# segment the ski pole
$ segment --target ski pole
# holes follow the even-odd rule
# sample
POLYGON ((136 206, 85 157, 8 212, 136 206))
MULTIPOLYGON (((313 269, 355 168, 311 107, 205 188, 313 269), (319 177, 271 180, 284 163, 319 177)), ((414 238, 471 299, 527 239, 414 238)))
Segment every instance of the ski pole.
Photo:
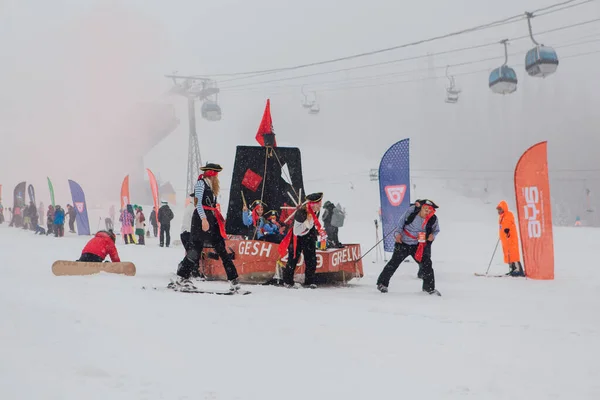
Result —
POLYGON ((392 233, 395 231, 393 230, 392 230, 380 240, 372 247, 365 253, 359 258, 356 261, 355 259, 355 263, 356 263, 366 256, 368 253, 374 249, 383 241, 392 233))
POLYGON ((500 240, 500 238, 498 238, 498 240, 496 244, 495 248, 489 263, 486 273, 487 276, 489 271, 489 270, 494 257, 498 247, 500 240))

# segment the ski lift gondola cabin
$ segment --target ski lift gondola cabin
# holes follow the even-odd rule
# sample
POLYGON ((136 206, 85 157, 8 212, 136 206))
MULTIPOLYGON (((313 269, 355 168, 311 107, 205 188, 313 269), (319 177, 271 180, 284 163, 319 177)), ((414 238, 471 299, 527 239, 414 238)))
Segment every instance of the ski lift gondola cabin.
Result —
POLYGON ((205 101, 202 105, 201 109, 201 113, 203 118, 209 121, 220 121, 222 116, 221 110, 220 106, 216 103, 211 101, 205 101))
POLYGON ((554 73, 557 69, 559 63, 556 51, 551 47, 542 45, 538 45, 527 52, 525 59, 525 66, 528 74, 533 77, 541 77, 543 78, 554 73))
POLYGON ((502 65, 501 67, 494 69, 491 73, 489 77, 489 86, 491 90, 495 93, 502 94, 509 94, 515 92, 517 89, 517 84, 518 82, 516 73, 513 68, 506 65, 502 65))

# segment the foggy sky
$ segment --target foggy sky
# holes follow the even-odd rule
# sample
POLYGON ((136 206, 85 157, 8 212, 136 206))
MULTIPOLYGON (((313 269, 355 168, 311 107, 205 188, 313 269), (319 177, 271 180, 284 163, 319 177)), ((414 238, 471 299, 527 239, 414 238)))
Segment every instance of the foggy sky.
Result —
MULTIPOLYGON (((44 189, 46 175, 51 175, 68 200, 67 179, 77 179, 87 191, 112 191, 117 201, 120 180, 105 182, 103 176, 125 176, 128 172, 116 148, 136 145, 136 141, 115 130, 115 118, 138 100, 175 103, 181 123, 178 129, 150 152, 145 163, 163 180, 170 180, 179 191, 185 190, 188 125, 184 98, 163 96, 171 84, 163 75, 176 71, 182 74, 215 74, 275 68, 323 60, 395 45, 470 27, 552 4, 550 0, 492 2, 431 0, 427 2, 376 0, 370 2, 309 0, 291 3, 272 0, 242 1, 148 1, 2 1, 0 20, 0 41, 4 55, 0 69, 3 86, 0 92, 0 176, 5 204, 15 184, 24 179, 44 189), (106 151, 105 163, 86 163, 86 152, 106 151)), ((410 136, 413 175, 434 180, 447 177, 482 187, 484 179, 510 181, 510 174, 523 150, 541 140, 549 140, 550 170, 598 170, 600 83, 596 72, 600 54, 561 60, 557 74, 545 79, 527 77, 522 65, 526 50, 533 46, 530 40, 516 41, 509 46, 509 65, 514 64, 520 80, 518 92, 508 96, 493 95, 486 84, 489 71, 503 62, 502 45, 378 67, 259 85, 241 85, 465 47, 528 34, 525 20, 514 24, 358 60, 227 82, 232 77, 219 77, 223 120, 210 122, 197 118, 202 161, 218 162, 231 171, 237 144, 252 145, 267 97, 271 98, 274 127, 280 144, 303 148, 305 178, 317 187, 346 174, 367 178, 368 168, 377 168, 381 155, 392 143, 410 136), (451 74, 487 69, 477 74, 455 77, 463 92, 457 105, 444 104, 446 79, 398 83, 434 75, 444 77, 444 66, 497 56, 501 59, 451 69, 451 74), (301 106, 301 84, 316 92, 322 113, 311 117, 301 106), (328 151, 347 151, 348 165, 330 165, 328 151), (372 76, 421 70, 379 79, 372 76), (367 84, 382 84, 375 87, 346 89, 367 84)), ((538 37, 545 44, 559 46, 588 39, 591 43, 557 49, 559 57, 600 50, 600 22, 538 37)), ((533 20, 534 32, 600 17, 600 6, 597 2, 533 20)), ((599 174, 562 171, 552 177, 595 181, 600 194, 599 174)))

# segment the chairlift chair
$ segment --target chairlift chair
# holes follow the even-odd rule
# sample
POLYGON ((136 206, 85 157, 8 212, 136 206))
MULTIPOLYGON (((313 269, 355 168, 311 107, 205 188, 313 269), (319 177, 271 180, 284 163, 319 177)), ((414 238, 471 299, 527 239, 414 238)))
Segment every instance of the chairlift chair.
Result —
POLYGON ((310 109, 315 103, 315 101, 308 101, 307 96, 304 92, 304 86, 302 86, 301 89, 302 95, 303 93, 304 99, 302 105, 303 108, 310 109))
POLYGON ((454 77, 448 75, 448 70, 449 66, 447 66, 446 71, 446 76, 449 81, 449 85, 446 89, 446 97, 445 102, 454 104, 458 102, 459 98, 459 94, 461 93, 461 90, 456 87, 454 77))
POLYGON ((311 104, 311 106, 309 110, 309 114, 315 115, 319 113, 320 111, 320 107, 317 101, 317 99, 316 92, 313 92, 314 97, 314 101, 311 104))

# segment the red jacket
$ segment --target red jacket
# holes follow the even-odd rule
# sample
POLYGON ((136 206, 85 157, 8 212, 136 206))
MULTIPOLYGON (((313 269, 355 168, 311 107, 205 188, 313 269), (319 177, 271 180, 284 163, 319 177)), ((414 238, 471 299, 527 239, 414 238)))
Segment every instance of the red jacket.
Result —
POLYGON ((120 260, 115 244, 111 238, 108 233, 100 231, 96 233, 95 237, 90 240, 86 245, 82 251, 82 253, 90 253, 98 256, 103 259, 109 254, 112 262, 120 262, 120 260))

